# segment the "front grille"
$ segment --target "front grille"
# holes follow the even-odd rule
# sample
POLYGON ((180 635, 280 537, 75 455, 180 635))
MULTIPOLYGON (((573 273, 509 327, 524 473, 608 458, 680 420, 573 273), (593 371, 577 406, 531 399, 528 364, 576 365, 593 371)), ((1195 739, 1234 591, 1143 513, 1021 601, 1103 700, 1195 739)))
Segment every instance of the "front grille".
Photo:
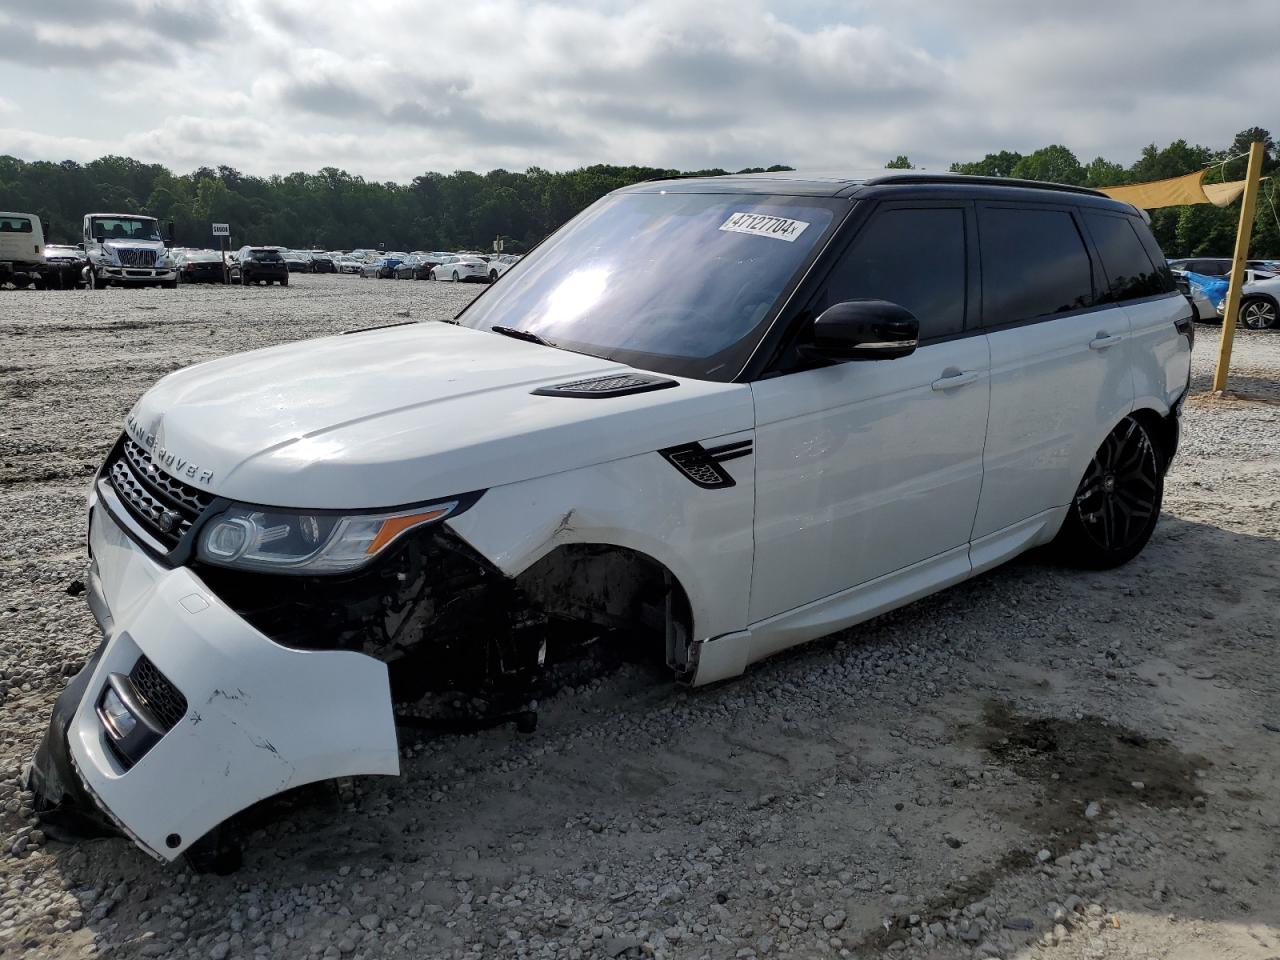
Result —
POLYGON ((202 511, 212 503, 213 496, 170 477, 151 461, 142 447, 126 436, 108 461, 108 474, 112 487, 133 515, 146 527, 149 532, 170 549, 174 548, 191 527, 202 511))
POLYGON ((131 267, 154 267, 156 260, 156 251, 152 249, 117 249, 117 254, 122 266, 131 267))
POLYGON ((180 721, 187 711, 187 700, 180 690, 145 656, 141 656, 134 666, 129 675, 136 692, 166 733, 180 721))

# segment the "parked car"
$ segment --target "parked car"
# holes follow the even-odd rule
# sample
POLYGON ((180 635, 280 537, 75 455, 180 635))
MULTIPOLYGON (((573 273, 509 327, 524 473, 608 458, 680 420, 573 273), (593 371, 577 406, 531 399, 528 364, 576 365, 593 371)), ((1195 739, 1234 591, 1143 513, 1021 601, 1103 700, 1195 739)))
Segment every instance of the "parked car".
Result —
POLYGON ((245 285, 264 283, 268 286, 275 282, 287 287, 289 281, 289 271, 283 254, 278 248, 245 246, 234 254, 229 266, 229 282, 245 285))
POLYGON ((1194 325, 1148 226, 1132 207, 1083 188, 914 172, 845 180, 786 174, 645 182, 607 195, 553 234, 510 276, 449 321, 394 325, 224 357, 167 375, 134 405, 90 492, 88 601, 107 638, 63 689, 27 780, 38 810, 81 809, 165 861, 180 856, 245 807, 306 782, 400 771, 394 703, 440 689, 451 703, 507 691, 497 715, 526 703, 546 667, 586 658, 613 640, 649 653, 692 687, 726 680, 763 658, 944 589, 1043 544, 1086 569, 1116 568, 1140 553, 1156 525, 1189 382, 1194 325))
POLYGON ((363 265, 363 261, 354 257, 348 256, 335 259, 335 265, 338 273, 347 274, 359 274, 360 270, 363 265))
POLYGON ((175 255, 175 260, 179 281, 186 283, 201 282, 226 283, 226 275, 223 256, 219 251, 183 249, 175 255))
POLYGON ((281 254, 289 272, 312 272, 312 259, 310 254, 305 251, 293 250, 284 250, 281 254))
MULTIPOLYGON (((1280 328, 1280 308, 1280 276, 1258 271, 1251 280, 1243 285, 1241 293, 1241 303, 1237 319, 1238 324, 1248 329, 1259 330, 1280 328)), ((1219 303, 1216 313, 1220 319, 1225 313, 1225 299, 1219 303)))
POLYGON ((495 281, 520 259, 520 255, 504 254, 500 254, 488 259, 488 275, 490 283, 495 281))
POLYGON ((430 270, 431 279, 438 280, 488 282, 489 278, 489 266, 479 255, 450 255, 440 264, 430 270))
POLYGON ((395 266, 385 258, 378 258, 362 263, 359 269, 359 275, 363 278, 371 278, 380 279, 392 277, 395 266))
POLYGON ((84 270, 88 262, 84 252, 76 246, 44 244, 44 263, 35 282, 36 287, 44 289, 77 289, 85 287, 84 270))
POLYGON ((394 274, 397 279, 422 280, 430 279, 430 271, 435 266, 435 262, 427 258, 411 255, 394 269, 394 274))
POLYGON ((317 273, 332 273, 336 272, 336 265, 331 255, 321 252, 313 252, 309 254, 310 260, 310 272, 317 273))

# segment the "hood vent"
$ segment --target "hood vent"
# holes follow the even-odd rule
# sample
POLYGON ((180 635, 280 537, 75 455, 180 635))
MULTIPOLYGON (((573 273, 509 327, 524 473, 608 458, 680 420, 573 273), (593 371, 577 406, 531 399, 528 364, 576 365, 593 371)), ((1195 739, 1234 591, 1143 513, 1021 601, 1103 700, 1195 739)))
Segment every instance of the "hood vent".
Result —
POLYGON ((588 379, 548 386, 540 387, 532 391, 532 395, 575 398, 598 399, 623 396, 674 387, 678 385, 677 381, 646 374, 623 374, 588 379))

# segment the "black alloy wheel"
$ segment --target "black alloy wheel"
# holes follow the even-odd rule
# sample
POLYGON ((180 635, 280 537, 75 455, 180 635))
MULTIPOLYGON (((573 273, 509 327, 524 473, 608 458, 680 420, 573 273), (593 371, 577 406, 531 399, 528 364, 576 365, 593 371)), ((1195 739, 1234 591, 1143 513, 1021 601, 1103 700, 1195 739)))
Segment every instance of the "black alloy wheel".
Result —
POLYGON ((1147 543, 1157 523, 1163 496, 1163 472, 1160 455, 1143 424, 1137 418, 1127 417, 1114 428, 1097 450, 1072 500, 1059 540, 1069 560, 1083 567, 1102 569, 1118 566, 1135 557, 1147 543))

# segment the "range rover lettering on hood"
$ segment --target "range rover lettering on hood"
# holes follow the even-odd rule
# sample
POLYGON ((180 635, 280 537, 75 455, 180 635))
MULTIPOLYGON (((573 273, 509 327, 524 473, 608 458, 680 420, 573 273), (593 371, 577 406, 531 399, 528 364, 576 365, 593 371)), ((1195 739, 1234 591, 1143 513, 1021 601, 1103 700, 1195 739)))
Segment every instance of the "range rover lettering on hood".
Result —
POLYGON ((191 480, 204 485, 210 485, 214 478, 213 470, 204 468, 162 446, 157 445, 155 434, 143 429, 136 416, 130 414, 126 420, 126 432, 149 453, 153 464, 163 468, 171 475, 177 478, 191 480))

